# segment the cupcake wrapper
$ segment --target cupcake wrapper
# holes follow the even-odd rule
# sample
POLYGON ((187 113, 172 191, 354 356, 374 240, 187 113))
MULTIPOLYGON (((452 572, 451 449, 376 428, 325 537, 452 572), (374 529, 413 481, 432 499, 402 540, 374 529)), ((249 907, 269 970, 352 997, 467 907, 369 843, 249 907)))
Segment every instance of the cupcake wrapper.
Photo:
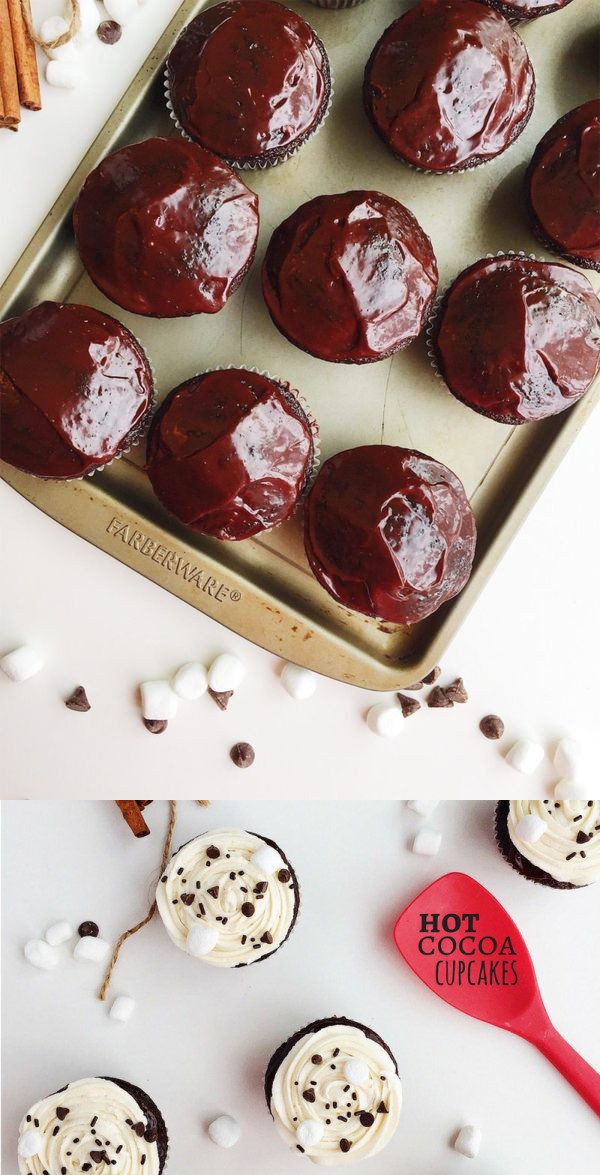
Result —
POLYGON ((508 832, 509 801, 498 801, 494 816, 494 837, 499 851, 506 863, 525 880, 551 888, 562 890, 570 890, 586 888, 585 886, 577 886, 572 883, 557 881, 550 875, 524 857, 514 845, 508 832))

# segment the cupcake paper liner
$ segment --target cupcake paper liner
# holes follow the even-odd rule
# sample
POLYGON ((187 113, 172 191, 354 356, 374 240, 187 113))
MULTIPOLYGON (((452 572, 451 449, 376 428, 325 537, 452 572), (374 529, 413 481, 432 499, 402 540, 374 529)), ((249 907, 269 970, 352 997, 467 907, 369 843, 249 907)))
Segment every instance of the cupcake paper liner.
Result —
POLYGON ((541 884, 549 888, 561 890, 570 890, 588 888, 584 886, 577 886, 573 883, 557 881, 549 874, 531 862, 521 854, 512 841, 508 832, 509 801, 504 800, 497 803, 494 816, 494 835, 497 847, 504 860, 517 873, 526 880, 535 884, 541 884))

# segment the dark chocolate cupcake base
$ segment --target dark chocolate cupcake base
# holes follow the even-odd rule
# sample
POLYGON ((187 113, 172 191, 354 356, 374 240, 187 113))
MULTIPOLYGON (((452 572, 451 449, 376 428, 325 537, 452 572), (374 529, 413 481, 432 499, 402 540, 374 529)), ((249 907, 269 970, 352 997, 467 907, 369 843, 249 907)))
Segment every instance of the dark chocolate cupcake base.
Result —
POLYGON ((268 1063, 264 1080, 264 1088, 267 1105, 271 1113, 270 1106, 274 1080, 278 1069, 294 1047, 301 1039, 322 1029, 340 1024, 355 1028, 364 1034, 366 1038, 380 1046, 389 1056, 393 1063, 396 1074, 398 1075, 398 1068, 397 1063, 389 1047, 378 1034, 363 1024, 344 1017, 333 1016, 312 1022, 296 1032, 274 1052, 268 1063))

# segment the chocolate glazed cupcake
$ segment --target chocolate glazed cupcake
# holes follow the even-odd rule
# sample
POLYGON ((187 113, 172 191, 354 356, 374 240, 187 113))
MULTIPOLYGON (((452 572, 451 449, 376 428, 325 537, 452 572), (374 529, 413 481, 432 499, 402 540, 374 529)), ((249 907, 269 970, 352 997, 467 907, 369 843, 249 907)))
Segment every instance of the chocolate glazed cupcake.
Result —
POLYGON ((527 879, 555 889, 578 889, 600 880, 600 800, 566 800, 561 802, 546 800, 499 801, 495 814, 495 837, 502 856, 513 869, 527 879))
POLYGON ((396 1062, 389 1048, 377 1034, 362 1024, 340 1016, 314 1021, 296 1033, 277 1049, 269 1061, 265 1077, 265 1094, 268 1107, 278 1132, 289 1147, 305 1155, 318 1166, 350 1165, 377 1154, 388 1144, 397 1127, 402 1101, 401 1085, 396 1062))
POLYGON ((36 1103, 23 1118, 19 1127, 18 1160, 20 1175, 79 1175, 83 1170, 95 1171, 100 1166, 115 1175, 130 1175, 143 1171, 145 1175, 162 1175, 166 1164, 168 1149, 168 1136, 164 1120, 157 1106, 143 1090, 121 1079, 100 1077, 76 1081, 36 1103))

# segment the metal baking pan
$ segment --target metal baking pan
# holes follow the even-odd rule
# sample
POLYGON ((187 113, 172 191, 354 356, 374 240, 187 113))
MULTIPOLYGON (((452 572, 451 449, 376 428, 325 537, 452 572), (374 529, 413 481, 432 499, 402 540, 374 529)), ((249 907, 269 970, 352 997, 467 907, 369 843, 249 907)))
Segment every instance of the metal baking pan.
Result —
POLYGON ((287 379, 305 395, 320 425, 323 457, 354 444, 385 441, 417 448, 445 462, 463 479, 477 517, 479 540, 472 578, 460 597, 412 629, 383 624, 352 613, 333 602, 310 574, 303 552, 300 517, 259 539, 227 544, 203 538, 175 522, 159 505, 143 472, 143 451, 133 452, 90 479, 66 484, 44 482, 2 465, 2 477, 32 503, 76 533, 210 616, 278 655, 344 681, 375 689, 392 689, 423 675, 440 659, 516 531, 585 422, 600 394, 599 383, 572 409, 548 421, 511 430, 475 414, 454 399, 430 369, 423 338, 391 360, 359 367, 327 364, 306 355, 286 341, 271 323, 260 293, 259 262, 272 229, 300 203, 317 194, 366 187, 388 192, 409 206, 432 238, 440 269, 441 289, 467 264, 490 251, 537 248, 526 225, 520 189, 524 168, 538 139, 559 115, 592 96, 595 79, 593 36, 594 6, 579 0, 560 13, 521 26, 537 74, 537 98, 534 114, 523 136, 497 161, 468 173, 444 177, 416 173, 395 161, 371 130, 361 109, 362 67, 379 35, 403 7, 395 0, 379 0, 341 12, 324 10, 299 0, 290 4, 314 24, 330 51, 335 82, 334 106, 322 130, 290 161, 272 170, 243 173, 261 201, 261 238, 254 268, 239 291, 219 315, 159 321, 127 314, 102 297, 83 272, 73 242, 70 211, 86 175, 110 149, 155 134, 177 134, 164 106, 162 79, 164 58, 182 28, 205 4, 196 0, 185 1, 4 284, 0 305, 0 318, 14 315, 45 298, 82 302, 104 308, 126 323, 146 347, 156 372, 159 396, 192 374, 219 364, 255 366, 287 379))

